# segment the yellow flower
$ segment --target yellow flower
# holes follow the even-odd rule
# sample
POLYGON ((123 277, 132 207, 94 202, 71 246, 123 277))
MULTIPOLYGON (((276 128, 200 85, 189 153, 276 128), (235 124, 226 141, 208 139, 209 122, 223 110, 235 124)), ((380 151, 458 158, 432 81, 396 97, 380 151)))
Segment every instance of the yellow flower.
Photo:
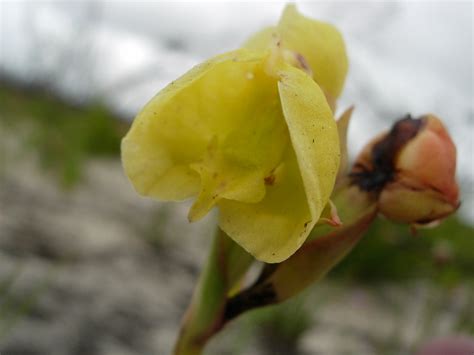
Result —
POLYGON ((322 89, 330 101, 335 100, 341 93, 345 80, 348 68, 348 61, 344 42, 340 33, 335 27, 330 24, 310 19, 298 13, 295 5, 287 5, 277 26, 267 28, 254 35, 243 46, 253 50, 264 50, 271 46, 275 40, 279 41, 282 48, 286 49, 295 56, 293 61, 312 75, 314 79, 322 89))
POLYGON ((319 219, 332 191, 339 166, 339 142, 336 124, 324 93, 308 73, 287 63, 287 51, 277 45, 264 50, 241 49, 215 57, 197 66, 169 85, 152 99, 137 116, 130 130, 122 142, 122 158, 125 171, 139 194, 163 200, 182 200, 197 196, 189 212, 189 220, 194 221, 203 217, 216 205, 219 209, 219 226, 239 244, 258 259, 267 262, 279 262, 285 260, 299 248, 319 219))

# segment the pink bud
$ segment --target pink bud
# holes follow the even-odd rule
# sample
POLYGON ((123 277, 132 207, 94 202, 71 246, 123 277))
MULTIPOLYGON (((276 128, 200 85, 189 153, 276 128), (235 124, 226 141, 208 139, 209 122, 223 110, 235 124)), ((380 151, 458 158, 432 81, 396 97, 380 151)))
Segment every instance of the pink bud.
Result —
POLYGON ((447 131, 439 119, 433 115, 425 115, 418 119, 405 118, 397 122, 390 131, 379 136, 367 145, 359 156, 351 174, 352 181, 364 190, 373 192, 378 200, 379 211, 389 219, 399 222, 415 224, 426 224, 443 218, 454 212, 459 206, 459 189, 455 179, 456 157, 456 149, 447 131))

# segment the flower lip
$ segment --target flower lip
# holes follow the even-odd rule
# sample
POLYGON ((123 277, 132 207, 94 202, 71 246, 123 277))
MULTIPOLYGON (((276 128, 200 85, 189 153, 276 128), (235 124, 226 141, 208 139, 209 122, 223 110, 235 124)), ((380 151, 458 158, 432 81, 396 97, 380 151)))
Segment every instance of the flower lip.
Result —
POLYGON ((352 184, 359 186, 360 190, 379 193, 386 184, 394 180, 397 170, 395 165, 395 161, 398 154, 403 147, 418 134, 425 124, 426 118, 423 116, 417 119, 412 118, 408 113, 405 117, 397 121, 392 127, 389 132, 378 140, 374 142, 368 157, 363 156, 355 163, 353 171, 349 174, 352 184))

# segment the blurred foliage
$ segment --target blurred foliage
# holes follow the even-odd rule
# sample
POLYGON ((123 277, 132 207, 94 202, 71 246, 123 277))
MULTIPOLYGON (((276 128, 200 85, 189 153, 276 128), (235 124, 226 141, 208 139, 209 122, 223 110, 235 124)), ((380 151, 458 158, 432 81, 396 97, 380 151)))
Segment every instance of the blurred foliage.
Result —
POLYGON ((385 281, 399 281, 412 278, 429 278, 445 286, 451 286, 463 281, 473 279, 474 275, 474 228, 461 221, 454 216, 449 218, 433 229, 419 229, 414 235, 408 226, 396 224, 380 218, 376 220, 362 240, 346 258, 331 272, 330 276, 346 278, 356 281, 370 282, 385 281))
POLYGON ((9 86, 0 84, 0 114, 4 122, 9 128, 20 129, 25 133, 25 141, 27 149, 36 153, 40 160, 41 166, 55 173, 65 187, 71 187, 80 179, 84 161, 93 156, 118 156, 120 151, 120 141, 127 128, 127 124, 120 120, 100 103, 88 106, 75 106, 68 103, 40 88, 28 89, 9 86))
POLYGON ((50 284, 53 273, 51 272, 46 276, 44 280, 39 280, 31 285, 29 289, 21 291, 15 290, 15 283, 21 276, 22 268, 20 265, 18 268, 2 279, 0 279, 0 342, 12 331, 16 324, 29 315, 41 296, 46 291, 50 284))
POLYGON ((270 354, 276 355, 277 354, 296 354, 300 353, 299 348, 300 340, 303 336, 313 325, 313 312, 303 300, 301 297, 296 297, 281 305, 277 306, 264 308, 260 311, 253 314, 253 320, 259 329, 259 334, 264 349, 270 354))
POLYGON ((314 305, 312 303, 313 299, 308 291, 303 293, 281 304, 274 305, 255 310, 244 316, 241 323, 243 327, 249 334, 241 334, 240 337, 247 344, 242 344, 241 350, 235 353, 245 353, 246 347, 249 341, 249 335, 256 336, 263 353, 273 355, 300 354, 300 341, 304 334, 310 330, 313 325, 314 305))

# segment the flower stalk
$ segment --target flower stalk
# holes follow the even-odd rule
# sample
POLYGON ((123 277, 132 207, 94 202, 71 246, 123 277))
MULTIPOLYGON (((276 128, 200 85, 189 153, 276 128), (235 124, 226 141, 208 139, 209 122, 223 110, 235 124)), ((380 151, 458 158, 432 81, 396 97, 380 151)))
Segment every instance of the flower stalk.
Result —
POLYGON ((333 196, 340 215, 345 221, 344 227, 336 227, 325 225, 319 225, 313 231, 309 239, 294 255, 280 264, 265 264, 257 280, 249 287, 231 295, 230 291, 234 289, 251 264, 253 258, 229 238, 220 229, 217 234, 207 264, 200 279, 185 317, 174 355, 190 355, 201 354, 205 344, 229 322, 249 310, 283 302, 299 293, 322 278, 347 255, 360 240, 377 214, 374 201, 356 187, 346 184, 333 196))
POLYGON ((203 348, 207 342, 221 327, 221 321, 226 305, 227 295, 235 285, 239 282, 254 260, 252 256, 246 252, 219 228, 215 235, 206 266, 201 274, 188 309, 184 317, 183 322, 174 351, 174 355, 197 355, 202 353, 203 348))

